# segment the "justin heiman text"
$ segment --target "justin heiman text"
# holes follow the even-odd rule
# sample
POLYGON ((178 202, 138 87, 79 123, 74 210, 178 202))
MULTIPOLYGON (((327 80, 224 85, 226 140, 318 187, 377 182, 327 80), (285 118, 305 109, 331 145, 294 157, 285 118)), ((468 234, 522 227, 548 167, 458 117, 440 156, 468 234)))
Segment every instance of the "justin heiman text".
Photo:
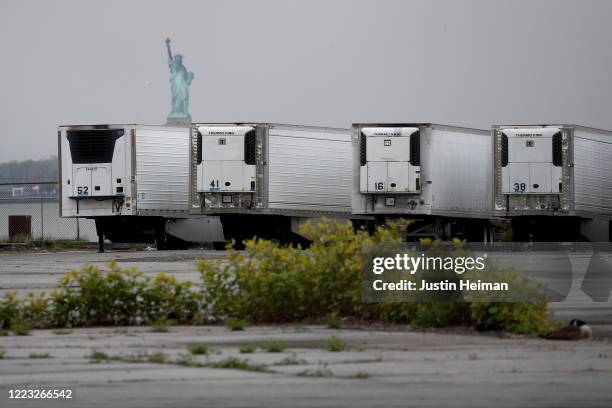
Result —
POLYGON ((455 291, 459 290, 466 291, 505 291, 509 290, 509 285, 505 282, 483 282, 480 280, 475 281, 465 280, 460 280, 459 283, 446 280, 431 282, 422 279, 420 287, 418 287, 416 282, 406 280, 402 280, 394 282, 385 282, 382 280, 375 280, 373 283, 374 290, 379 291, 455 291))

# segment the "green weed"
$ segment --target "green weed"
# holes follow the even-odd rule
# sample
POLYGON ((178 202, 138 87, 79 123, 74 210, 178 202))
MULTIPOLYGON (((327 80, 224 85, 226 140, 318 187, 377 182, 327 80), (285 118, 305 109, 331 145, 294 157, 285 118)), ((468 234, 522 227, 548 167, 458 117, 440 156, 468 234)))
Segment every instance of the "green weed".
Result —
POLYGON ((156 352, 147 356, 147 360, 149 363, 153 363, 162 364, 167 362, 168 360, 168 356, 166 353, 160 352, 156 352))
POLYGON ((50 353, 30 353, 29 358, 34 359, 39 359, 52 358, 52 357, 50 353))
POLYGON ((10 329, 10 331, 19 336, 25 336, 30 335, 31 328, 31 324, 27 321, 15 321, 11 324, 10 329))
POLYGON ((103 361, 109 361, 110 359, 109 355, 107 353, 100 351, 92 350, 92 352, 87 356, 89 359, 91 364, 92 363, 100 363, 103 361))
POLYGON ((169 330, 167 317, 163 316, 159 316, 153 320, 151 330, 153 332, 168 332, 169 330))
POLYGON ((195 344, 190 344, 188 348, 191 354, 198 355, 207 355, 209 351, 207 344, 197 343, 195 344))
POLYGON ((255 351, 255 347, 251 345, 245 345, 241 347, 240 347, 239 351, 244 354, 251 353, 252 353, 255 351))
POLYGON ((346 345, 342 340, 335 336, 332 336, 328 341, 326 347, 327 351, 334 352, 338 352, 343 351, 346 349, 346 345))
POLYGON ((210 363, 206 366, 213 368, 234 369, 249 371, 262 372, 269 372, 268 368, 264 365, 259 364, 255 364, 246 359, 241 359, 237 357, 228 357, 225 359, 214 363, 210 363))
POLYGON ((284 342, 279 340, 270 340, 259 345, 259 349, 260 348, 268 352, 275 353, 281 352, 285 350, 286 346, 284 342))
POLYGON ((247 325, 247 321, 242 319, 228 319, 225 324, 226 327, 233 331, 242 331, 247 325))

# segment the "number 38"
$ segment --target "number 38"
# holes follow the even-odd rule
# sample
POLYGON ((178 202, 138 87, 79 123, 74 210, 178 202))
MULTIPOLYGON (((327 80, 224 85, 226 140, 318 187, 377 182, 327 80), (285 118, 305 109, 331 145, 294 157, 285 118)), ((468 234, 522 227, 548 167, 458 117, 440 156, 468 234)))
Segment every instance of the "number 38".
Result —
POLYGON ((526 189, 526 183, 513 183, 514 191, 525 191, 526 189))

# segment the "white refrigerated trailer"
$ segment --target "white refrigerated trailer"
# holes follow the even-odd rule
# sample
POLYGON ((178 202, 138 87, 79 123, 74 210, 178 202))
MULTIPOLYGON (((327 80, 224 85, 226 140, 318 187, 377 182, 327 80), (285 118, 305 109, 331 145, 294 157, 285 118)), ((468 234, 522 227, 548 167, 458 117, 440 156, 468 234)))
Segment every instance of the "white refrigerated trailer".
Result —
POLYGON ((494 208, 497 214, 511 218, 517 240, 572 240, 583 238, 593 241, 610 241, 610 220, 612 216, 612 132, 604 130, 574 125, 497 125, 492 128, 495 147, 494 208))
POLYGON ((207 217, 192 217, 188 207, 189 127, 154 126, 130 124, 108 125, 86 125, 60 126, 58 130, 58 150, 60 177, 60 216, 90 218, 95 220, 101 251, 105 237, 114 242, 156 242, 159 249, 191 242, 222 241, 219 219, 207 217))
POLYGON ((198 123, 191 126, 191 164, 190 168, 191 210, 193 214, 212 214, 220 216, 226 238, 235 240, 238 245, 245 239, 255 236, 266 238, 279 239, 283 242, 300 242, 303 238, 298 235, 299 224, 305 220, 322 217, 347 219, 351 217, 351 137, 348 129, 263 123, 198 123))
POLYGON ((426 123, 372 123, 368 124, 352 124, 353 186, 352 205, 354 214, 373 215, 380 221, 392 217, 410 218, 414 221, 409 227, 409 233, 414 237, 432 235, 447 238, 459 235, 472 240, 491 240, 490 220, 492 216, 493 159, 491 154, 493 146, 490 131, 426 123))

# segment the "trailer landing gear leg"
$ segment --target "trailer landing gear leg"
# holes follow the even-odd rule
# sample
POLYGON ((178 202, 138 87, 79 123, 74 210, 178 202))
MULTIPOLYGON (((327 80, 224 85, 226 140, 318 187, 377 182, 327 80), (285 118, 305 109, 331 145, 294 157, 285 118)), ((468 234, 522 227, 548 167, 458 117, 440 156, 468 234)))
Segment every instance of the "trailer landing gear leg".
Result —
POLYGON ((97 223, 96 222, 96 227, 98 238, 98 252, 100 253, 104 253, 104 234, 102 226, 97 223))
POLYGON ((165 225, 165 221, 161 220, 156 229, 156 247, 158 251, 164 250, 168 249, 166 234, 165 225))

